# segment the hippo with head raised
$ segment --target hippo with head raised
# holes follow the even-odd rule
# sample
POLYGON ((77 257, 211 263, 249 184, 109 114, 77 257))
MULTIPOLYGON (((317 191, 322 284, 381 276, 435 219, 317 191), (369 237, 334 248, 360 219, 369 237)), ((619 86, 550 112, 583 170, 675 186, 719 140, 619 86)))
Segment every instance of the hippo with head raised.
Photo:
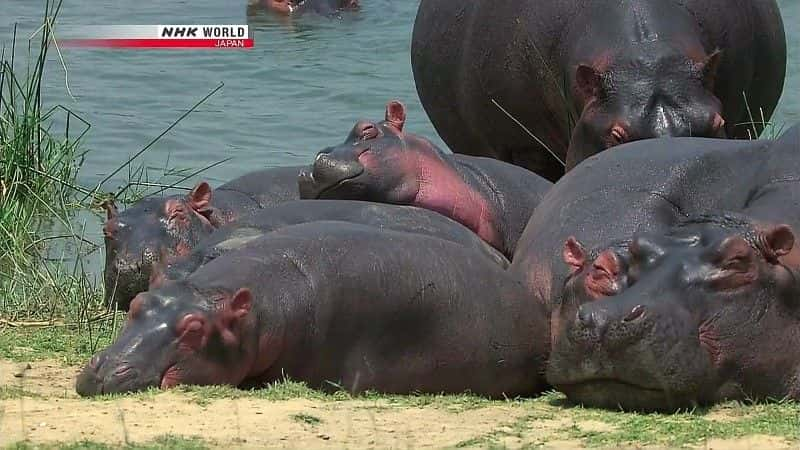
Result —
POLYGON ((782 92, 786 68, 786 36, 776 0, 557 0, 545 2, 500 2, 489 0, 422 0, 414 26, 411 54, 413 72, 421 102, 439 134, 454 152, 498 158, 527 168, 554 181, 585 158, 619 144, 649 138, 677 136, 754 138, 764 128, 762 121, 769 121, 782 92))
POLYGON ((581 305, 572 317, 563 317, 553 337, 553 348, 547 371, 548 381, 574 401, 598 407, 670 411, 726 400, 800 398, 800 306, 800 270, 785 260, 796 247, 793 228, 787 224, 766 222, 736 212, 691 216, 664 233, 641 233, 632 240, 626 260, 626 286, 607 297, 599 297, 581 305))
POLYGON ((300 174, 299 181, 300 197, 307 199, 351 199, 416 206, 438 212, 463 224, 505 255, 512 255, 525 225, 544 194, 553 184, 529 171, 494 159, 447 154, 425 138, 404 131, 406 115, 404 106, 399 101, 391 101, 386 105, 385 120, 379 122, 359 121, 342 144, 324 149, 317 155, 311 168, 300 174))
POLYGON ((234 222, 242 216, 259 209, 298 198, 296 182, 300 167, 284 167, 252 172, 212 190, 207 182, 200 182, 189 194, 145 198, 120 213, 111 203, 107 208, 107 219, 103 228, 105 238, 106 258, 104 278, 107 303, 125 310, 135 295, 147 289, 152 267, 163 255, 187 255, 200 240, 224 224, 234 222))
POLYGON ((438 238, 385 230, 363 225, 324 221, 285 227, 212 260, 187 277, 140 294, 133 300, 126 324, 113 344, 94 356, 77 378, 76 389, 83 396, 135 391, 153 387, 169 388, 179 384, 257 386, 290 378, 319 388, 392 393, 453 393, 465 391, 496 398, 535 394, 544 387, 542 374, 549 347, 549 332, 545 309, 535 302, 528 301, 520 283, 495 263, 458 244, 438 238))

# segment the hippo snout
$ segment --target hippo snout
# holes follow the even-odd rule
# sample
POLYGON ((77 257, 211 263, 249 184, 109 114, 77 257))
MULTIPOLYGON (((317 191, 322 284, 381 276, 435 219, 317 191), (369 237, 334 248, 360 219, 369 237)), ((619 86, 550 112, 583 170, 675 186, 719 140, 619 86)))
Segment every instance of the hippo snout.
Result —
POLYGON ((361 175, 364 171, 364 167, 355 157, 351 160, 344 160, 335 158, 328 152, 320 152, 315 158, 314 162, 310 169, 302 172, 298 180, 300 192, 300 197, 304 199, 310 199, 321 198, 328 191, 337 187, 345 182, 361 175))
POLYGON ((86 397, 105 394, 140 390, 146 388, 149 383, 143 383, 140 371, 124 361, 110 358, 103 352, 92 357, 76 379, 76 390, 79 395, 86 397))
POLYGON ((590 347, 599 345, 608 350, 620 350, 639 341, 642 337, 653 325, 648 319, 647 308, 642 305, 636 305, 625 311, 613 311, 613 313, 590 304, 584 304, 577 311, 572 332, 572 340, 586 347, 590 347))

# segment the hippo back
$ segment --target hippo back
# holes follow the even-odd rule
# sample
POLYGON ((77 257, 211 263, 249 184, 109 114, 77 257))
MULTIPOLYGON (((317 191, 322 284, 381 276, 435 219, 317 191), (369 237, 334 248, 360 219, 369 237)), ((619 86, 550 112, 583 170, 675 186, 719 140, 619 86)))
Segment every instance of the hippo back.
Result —
POLYGON ((737 210, 743 208, 765 164, 764 155, 772 141, 739 141, 693 138, 670 138, 634 142, 589 158, 572 170, 547 193, 525 228, 509 269, 524 280, 533 294, 549 304, 558 300, 568 269, 562 258, 563 244, 568 237, 575 236, 589 251, 600 250, 629 238, 637 231, 656 231, 668 228, 687 215, 719 210, 737 210))

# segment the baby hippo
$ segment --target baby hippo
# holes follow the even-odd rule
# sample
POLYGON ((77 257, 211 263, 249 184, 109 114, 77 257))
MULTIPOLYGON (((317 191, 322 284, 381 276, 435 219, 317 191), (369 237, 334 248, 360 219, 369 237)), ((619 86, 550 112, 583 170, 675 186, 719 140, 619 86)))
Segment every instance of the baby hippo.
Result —
POLYGON ((521 284, 498 265, 459 244, 437 238, 380 229, 364 225, 322 221, 283 228, 214 259, 184 279, 165 283, 160 288, 139 294, 132 303, 125 326, 113 344, 93 357, 76 380, 77 393, 85 396, 136 391, 152 387, 169 388, 178 385, 208 385, 259 386, 288 377, 326 390, 341 388, 354 393, 370 390, 386 393, 471 393, 496 398, 533 395, 545 388, 542 374, 549 347, 549 332, 544 306, 529 300, 521 284))
POLYGON ((403 131, 406 115, 404 106, 398 100, 387 103, 384 122, 359 121, 342 144, 322 150, 316 157, 312 167, 301 173, 299 179, 300 197, 306 199, 349 199, 417 206, 438 212, 463 224, 510 259, 518 240, 533 211, 552 183, 525 169, 493 159, 445 153, 427 139, 403 131))

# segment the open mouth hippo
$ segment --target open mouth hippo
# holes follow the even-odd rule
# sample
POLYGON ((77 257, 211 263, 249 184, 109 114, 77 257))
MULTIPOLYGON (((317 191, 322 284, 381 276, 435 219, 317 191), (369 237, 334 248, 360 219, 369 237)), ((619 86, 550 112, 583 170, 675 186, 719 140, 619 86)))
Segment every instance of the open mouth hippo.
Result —
POLYGON ((107 303, 125 311, 135 295, 147 289, 152 267, 164 255, 174 256, 187 255, 198 242, 223 224, 234 222, 247 213, 285 201, 298 198, 296 182, 300 167, 285 167, 254 172, 231 181, 212 191, 207 182, 200 182, 189 194, 146 198, 120 213, 113 205, 107 205, 107 219, 103 228, 106 252, 104 280, 107 303))
POLYGON ((525 225, 551 183, 529 171, 494 159, 447 154, 427 139, 404 131, 406 115, 404 106, 399 101, 391 101, 386 105, 385 120, 379 122, 359 121, 342 144, 325 149, 317 155, 311 168, 300 173, 299 184, 301 198, 350 199, 416 206, 436 211, 461 223, 508 257, 512 255, 525 225))
POLYGON ((527 300, 521 285, 498 265, 459 244, 436 238, 341 222, 322 221, 283 228, 214 259, 185 278, 139 294, 132 303, 125 326, 113 344, 93 357, 78 377, 75 389, 83 396, 136 391, 152 387, 170 388, 179 384, 253 386, 289 378, 328 390, 341 388, 353 392, 368 390, 389 393, 453 393, 466 391, 495 398, 537 394, 544 388, 543 371, 549 348, 549 327, 544 306, 527 300))
POLYGON ((689 217, 665 234, 643 233, 631 242, 627 272, 630 282, 626 288, 582 305, 555 334, 553 348, 547 371, 548 381, 574 401, 598 407, 651 410, 672 410, 732 399, 800 398, 797 374, 800 367, 797 303, 800 293, 800 277, 797 268, 781 261, 794 249, 794 233, 789 225, 753 221, 748 217, 732 213, 689 217))

